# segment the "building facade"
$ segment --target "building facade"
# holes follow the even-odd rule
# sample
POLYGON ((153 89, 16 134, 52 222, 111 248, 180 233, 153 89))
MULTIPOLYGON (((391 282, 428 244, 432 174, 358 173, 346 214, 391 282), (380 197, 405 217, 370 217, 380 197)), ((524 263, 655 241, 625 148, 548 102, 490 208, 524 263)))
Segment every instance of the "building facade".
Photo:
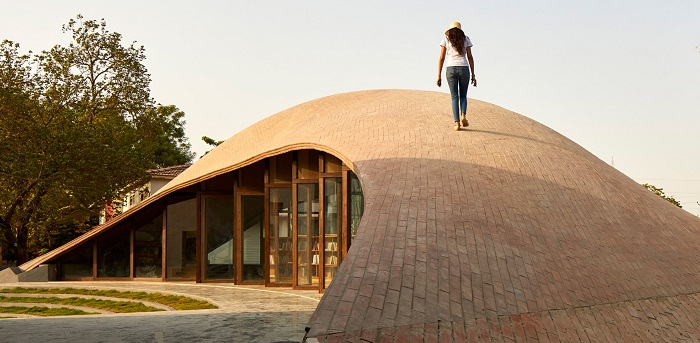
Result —
POLYGON ((323 290, 330 284, 354 237, 362 214, 364 203, 359 178, 332 154, 304 148, 265 158, 243 168, 231 171, 180 190, 138 209, 139 213, 115 225, 98 228, 99 233, 88 239, 84 239, 44 262, 57 265, 59 280, 147 280, 213 282, 232 282, 238 284, 259 284, 323 290))

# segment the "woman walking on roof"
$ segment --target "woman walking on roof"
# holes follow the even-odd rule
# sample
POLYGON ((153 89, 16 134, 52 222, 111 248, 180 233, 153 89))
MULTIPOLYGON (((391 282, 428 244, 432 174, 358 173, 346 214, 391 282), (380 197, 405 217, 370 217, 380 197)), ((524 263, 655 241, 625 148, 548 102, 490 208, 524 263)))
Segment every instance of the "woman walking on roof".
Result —
POLYGON ((454 129, 459 131, 461 119, 461 126, 466 127, 469 125, 466 117, 467 111, 467 90, 471 78, 471 82, 476 88, 477 84, 474 72, 474 63, 471 48, 473 45, 468 37, 463 33, 460 22, 453 22, 440 43, 441 50, 438 67, 437 87, 441 87, 441 77, 443 65, 447 56, 446 71, 446 76, 452 99, 452 110, 455 123, 454 129))

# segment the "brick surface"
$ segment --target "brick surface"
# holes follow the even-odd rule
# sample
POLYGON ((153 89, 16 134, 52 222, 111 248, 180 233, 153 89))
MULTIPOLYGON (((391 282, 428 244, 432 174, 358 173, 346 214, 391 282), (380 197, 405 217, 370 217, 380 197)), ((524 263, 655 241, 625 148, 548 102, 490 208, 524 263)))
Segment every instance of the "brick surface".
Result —
MULTIPOLYGON (((440 322, 402 327, 379 328, 361 337, 379 337, 381 341, 442 342, 601 342, 678 341, 700 341, 700 331, 697 327, 697 322, 700 318, 700 293, 687 296, 677 297, 673 296, 573 308, 548 310, 539 312, 451 322, 440 322)), ((347 342, 358 337, 358 332, 345 332, 343 336, 347 342)), ((337 335, 321 336, 321 340, 330 338, 337 339, 337 335)))
MULTIPOLYGON (((700 341, 700 255, 697 247, 700 240, 700 219, 664 201, 567 138, 526 117, 488 103, 469 100, 469 130, 453 131, 448 93, 399 90, 378 90, 341 94, 304 103, 263 120, 227 140, 146 201, 114 221, 113 226, 169 193, 282 152, 307 148, 322 150, 340 157, 361 178, 366 205, 356 239, 308 325, 310 337, 322 338, 337 331, 353 339, 384 340, 404 332, 410 341, 428 342, 460 337, 464 330, 466 341, 665 341, 700 341), (453 329, 445 334, 443 323, 453 329)), ((41 258, 24 266, 41 264, 41 258)))
MULTIPOLYGON (((363 182, 367 205, 360 232, 343 268, 357 272, 366 266, 354 264, 353 251, 372 252, 379 271, 388 273, 373 285, 374 309, 384 300, 382 318, 373 329, 391 322, 405 326, 397 318, 409 308, 411 324, 446 322, 461 322, 466 340, 531 341, 629 341, 681 337, 698 339, 691 323, 700 321, 694 309, 667 307, 662 313, 673 313, 662 320, 647 317, 646 304, 634 303, 642 298, 672 301, 676 295, 700 293, 700 257, 693 242, 700 241, 699 219, 659 201, 634 182, 561 135, 529 119, 489 104, 470 100, 470 129, 458 132, 450 131, 449 100, 445 95, 427 92, 387 91, 381 94, 353 93, 319 101, 364 102, 356 106, 358 125, 369 130, 362 135, 373 148, 355 147, 371 154, 348 156, 356 165, 363 182), (619 318, 619 307, 631 303, 640 308, 639 320, 629 312, 619 318), (480 327, 488 327, 488 339, 481 335, 480 327), (479 326, 477 319, 484 317, 488 324, 479 326)), ((326 292, 341 296, 348 291, 339 282, 326 292)), ((321 337, 324 333, 312 326, 311 333, 321 337)), ((317 313, 326 307, 323 299, 317 313)))

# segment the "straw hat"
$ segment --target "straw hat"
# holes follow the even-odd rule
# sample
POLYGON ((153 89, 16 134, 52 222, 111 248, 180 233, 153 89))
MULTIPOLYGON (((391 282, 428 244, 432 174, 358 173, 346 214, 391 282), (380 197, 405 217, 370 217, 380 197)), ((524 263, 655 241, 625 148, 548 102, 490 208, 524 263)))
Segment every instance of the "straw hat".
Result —
POLYGON ((452 22, 449 29, 446 31, 445 32, 446 36, 448 32, 448 31, 453 28, 455 28, 455 27, 460 29, 461 31, 461 24, 458 22, 452 22))

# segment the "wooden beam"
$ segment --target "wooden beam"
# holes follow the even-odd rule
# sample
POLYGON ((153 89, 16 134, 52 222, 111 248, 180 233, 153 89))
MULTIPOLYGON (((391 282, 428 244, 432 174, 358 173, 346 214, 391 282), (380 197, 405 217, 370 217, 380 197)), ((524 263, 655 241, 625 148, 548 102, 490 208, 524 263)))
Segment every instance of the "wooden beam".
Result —
POLYGON ((98 258, 97 243, 97 239, 94 239, 92 243, 93 247, 93 275, 92 279, 94 280, 97 279, 98 269, 97 262, 98 258))
POLYGON ((161 281, 165 280, 167 276, 166 271, 167 273, 167 213, 167 206, 164 201, 162 213, 163 213, 162 218, 162 234, 161 239, 162 243, 161 248, 161 253, 162 257, 161 264, 161 281))
POLYGON ((201 192, 199 191, 197 192, 196 201, 196 254, 195 283, 202 283, 202 276, 204 268, 202 268, 204 263, 203 256, 203 248, 204 250, 203 242, 202 223, 202 219, 201 210, 203 205, 202 200, 201 192))

